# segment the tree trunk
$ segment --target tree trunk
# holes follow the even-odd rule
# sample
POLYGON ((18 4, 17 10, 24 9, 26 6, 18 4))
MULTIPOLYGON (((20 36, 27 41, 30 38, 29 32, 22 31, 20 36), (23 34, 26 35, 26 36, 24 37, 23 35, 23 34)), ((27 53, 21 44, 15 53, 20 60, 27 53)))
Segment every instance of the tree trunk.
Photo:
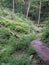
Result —
POLYGON ((40 20, 41 10, 41 0, 40 1, 39 10, 38 21, 38 26, 40 24, 40 20))
POLYGON ((30 10, 30 5, 31 1, 30 0, 26 0, 25 3, 25 18, 28 18, 29 8, 30 10))
POLYGON ((13 1, 12 11, 14 14, 15 9, 14 6, 15 8, 14 4, 14 0, 13 1))

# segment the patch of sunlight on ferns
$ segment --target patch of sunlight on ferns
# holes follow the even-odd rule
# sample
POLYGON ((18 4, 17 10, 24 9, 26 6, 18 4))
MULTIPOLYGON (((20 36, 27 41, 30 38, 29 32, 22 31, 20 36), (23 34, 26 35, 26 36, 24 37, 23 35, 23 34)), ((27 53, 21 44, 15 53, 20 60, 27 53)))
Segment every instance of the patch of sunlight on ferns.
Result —
POLYGON ((18 22, 20 23, 16 22, 15 22, 11 20, 7 19, 3 17, 4 18, 1 18, 0 24, 6 27, 10 27, 9 28, 18 32, 18 31, 22 32, 26 32, 27 33, 31 32, 32 28, 31 26, 23 22, 24 23, 18 22))

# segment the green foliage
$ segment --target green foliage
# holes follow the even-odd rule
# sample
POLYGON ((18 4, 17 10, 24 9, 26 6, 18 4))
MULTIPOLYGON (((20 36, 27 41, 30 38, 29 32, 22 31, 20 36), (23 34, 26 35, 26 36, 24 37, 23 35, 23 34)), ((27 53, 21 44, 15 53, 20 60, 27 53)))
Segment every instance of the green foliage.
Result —
POLYGON ((26 50, 26 54, 27 53, 30 55, 35 55, 36 53, 34 49, 30 46, 30 48, 29 46, 26 50))
MULTIPOLYGON (((38 31, 40 29, 38 28, 31 23, 33 22, 28 19, 25 19, 23 13, 24 15, 25 7, 24 9, 25 5, 25 0, 15 0, 15 4, 14 2, 15 6, 15 12, 18 12, 13 14, 11 10, 12 10, 12 0, 0 0, 0 65, 35 65, 35 62, 32 61, 32 62, 29 60, 29 56, 33 54, 33 55, 36 54, 35 50, 31 47, 30 46, 30 42, 35 39, 37 38, 37 36, 35 32, 36 31, 38 31), (23 50, 24 54, 20 54, 20 56, 17 56, 19 57, 12 55, 17 51, 19 50, 23 50), (10 8, 10 12, 9 10, 10 8)), ((29 12, 29 17, 32 19, 36 19, 36 22, 38 18, 39 4, 39 0, 38 1, 34 0, 32 0, 31 5, 29 12)), ((44 31, 42 36, 42 40, 47 43, 48 46, 49 44, 49 19, 48 22, 46 21, 47 22, 44 28, 44 31)), ((48 17, 47 13, 49 12, 49 11, 47 12, 44 12, 45 10, 44 8, 47 8, 46 11, 48 9, 49 5, 49 2, 47 0, 43 0, 45 1, 42 1, 42 8, 40 9, 42 9, 41 13, 41 17, 49 18, 48 17), (43 15, 43 11, 44 13, 43 15)))
MULTIPOLYGON (((22 49, 25 49, 29 47, 29 44, 32 39, 34 39, 34 37, 31 38, 31 36, 27 37, 29 36, 26 36, 24 37, 20 40, 16 40, 16 38, 11 38, 13 37, 10 38, 9 43, 10 44, 6 45, 7 46, 0 51, 0 56, 1 60, 6 62, 7 61, 9 56, 15 51, 22 49)), ((30 52, 30 54, 35 52, 32 50, 34 49, 28 49, 28 54, 30 52), (32 51, 30 51, 30 50, 31 50, 32 51)))
MULTIPOLYGON (((39 6, 39 2, 41 1, 37 0, 38 1, 34 0, 31 0, 31 4, 29 12, 29 15, 30 19, 36 20, 36 22, 38 18, 39 6)), ((49 17, 49 13, 48 15, 49 11, 49 1, 47 0, 42 0, 42 4, 41 13, 41 21, 45 20, 45 18, 49 17)), ((15 6, 15 12, 18 13, 24 14, 25 8, 25 0, 20 0, 22 1, 18 0, 15 0, 15 4, 14 2, 15 6)), ((10 8, 8 9, 12 10, 12 1, 10 0, 6 1, 8 0, 4 0, 0 1, 0 8, 4 7, 5 8, 10 8)))
MULTIPOLYGON (((4 11, 4 10, 3 11, 1 10, 1 12, 0 13, 1 15, 0 15, 0 63, 4 65, 5 64, 6 65, 7 62, 7 65, 8 65, 8 62, 10 59, 11 56, 12 56, 12 55, 15 51, 18 51, 18 50, 23 50, 23 49, 26 50, 26 48, 28 48, 29 47, 30 41, 32 41, 32 40, 36 39, 36 34, 33 33, 34 30, 34 25, 32 29, 32 22, 28 19, 28 20, 24 18, 23 17, 22 15, 19 15, 19 14, 14 14, 11 16, 11 13, 9 12, 7 13, 7 11, 4 11), (2 14, 1 13, 2 12, 2 14), (3 14, 3 13, 5 13, 3 14), (20 16, 22 16, 20 17, 20 16), (12 17, 14 17, 12 18, 12 17)), ((28 64, 28 59, 27 60, 25 58, 20 58, 21 61, 20 61, 20 63, 17 64, 21 64, 22 63, 22 65, 24 65, 24 63, 30 65, 30 63, 28 64), (22 61, 24 61, 22 62, 22 61), (23 63, 23 62, 25 62, 23 63), (21 60, 22 59, 22 60, 21 60), (24 60, 25 60, 25 61, 24 60), (27 62, 27 63, 26 63, 27 62)), ((14 58, 9 62, 9 65, 11 64, 12 65, 12 63, 14 63, 13 65, 18 62, 17 61, 19 61, 19 59, 17 60, 15 59, 15 61, 14 61, 14 58)), ((32 54, 32 52, 30 52, 30 50, 28 51, 28 54, 29 54, 29 52, 30 52, 30 54, 32 54)), ((34 52, 34 51, 33 51, 34 52)))
POLYGON ((9 39, 11 35, 9 31, 8 30, 4 28, 0 28, 0 44, 7 44, 9 39))
MULTIPOLYGON (((12 39, 11 37, 11 40, 10 40, 8 45, 0 51, 0 58, 1 62, 8 62, 8 60, 11 55, 12 54, 16 51, 21 49, 25 49, 29 46, 28 42, 29 44, 29 40, 26 38, 21 40, 17 40, 17 42, 15 38, 12 39)), ((30 51, 28 51, 28 52, 32 52, 30 51)), ((33 49, 32 51, 33 52, 33 49)), ((32 53, 30 53, 30 54, 31 54, 32 53)))
POLYGON ((13 15, 11 16, 10 13, 6 14, 8 13, 4 11, 3 10, 4 14, 1 18, 0 16, 0 24, 3 26, 7 27, 8 29, 8 26, 11 30, 15 30, 13 31, 24 33, 22 32, 26 33, 26 34, 31 32, 32 28, 31 21, 28 20, 24 18, 17 15, 18 14, 14 15, 16 14, 13 15), (14 17, 13 18, 12 20, 11 20, 12 16, 14 17), (8 19, 6 19, 7 17, 8 19), (5 17, 6 17, 6 18, 5 19, 5 17), (8 18, 8 17, 9 17, 10 18, 8 18), (25 23, 25 21, 26 21, 26 22, 25 23), (19 23, 18 24, 18 22, 19 22, 19 23))
POLYGON ((47 43, 48 47, 49 45, 49 20, 47 20, 46 22, 45 20, 45 24, 44 31, 42 36, 42 40, 46 43, 47 43))
POLYGON ((11 46, 8 46, 6 47, 1 50, 0 51, 0 61, 3 62, 8 62, 9 59, 11 55, 15 50, 15 48, 11 46))
POLYGON ((20 55, 19 59, 18 56, 16 59, 12 60, 11 65, 14 63, 14 65, 25 65, 23 64, 27 65, 25 64, 30 65, 30 62, 27 55, 20 55), (29 62, 28 63, 28 61, 29 61, 29 62))
POLYGON ((1 63, 4 65, 36 65, 34 63, 36 62, 32 62, 29 60, 29 56, 26 54, 22 54, 18 57, 14 57, 10 58, 9 62, 7 63, 1 63))

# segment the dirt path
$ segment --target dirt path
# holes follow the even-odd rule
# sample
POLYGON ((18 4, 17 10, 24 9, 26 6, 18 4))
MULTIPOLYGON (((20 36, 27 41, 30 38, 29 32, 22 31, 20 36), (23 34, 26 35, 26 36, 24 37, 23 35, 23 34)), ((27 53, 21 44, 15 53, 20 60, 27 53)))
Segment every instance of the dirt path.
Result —
POLYGON ((31 42, 31 46, 35 49, 38 55, 44 60, 46 65, 49 65, 49 48, 44 45, 43 42, 42 42, 39 40, 35 40, 31 42))

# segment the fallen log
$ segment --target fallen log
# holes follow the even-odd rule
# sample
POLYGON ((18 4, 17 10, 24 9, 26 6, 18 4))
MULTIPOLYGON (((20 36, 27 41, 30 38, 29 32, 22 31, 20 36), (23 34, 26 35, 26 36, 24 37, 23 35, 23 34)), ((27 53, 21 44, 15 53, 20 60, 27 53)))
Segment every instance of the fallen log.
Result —
POLYGON ((44 43, 39 40, 35 40, 31 42, 31 45, 35 50, 40 58, 44 61, 46 65, 49 65, 49 48, 46 46, 42 44, 44 43))

